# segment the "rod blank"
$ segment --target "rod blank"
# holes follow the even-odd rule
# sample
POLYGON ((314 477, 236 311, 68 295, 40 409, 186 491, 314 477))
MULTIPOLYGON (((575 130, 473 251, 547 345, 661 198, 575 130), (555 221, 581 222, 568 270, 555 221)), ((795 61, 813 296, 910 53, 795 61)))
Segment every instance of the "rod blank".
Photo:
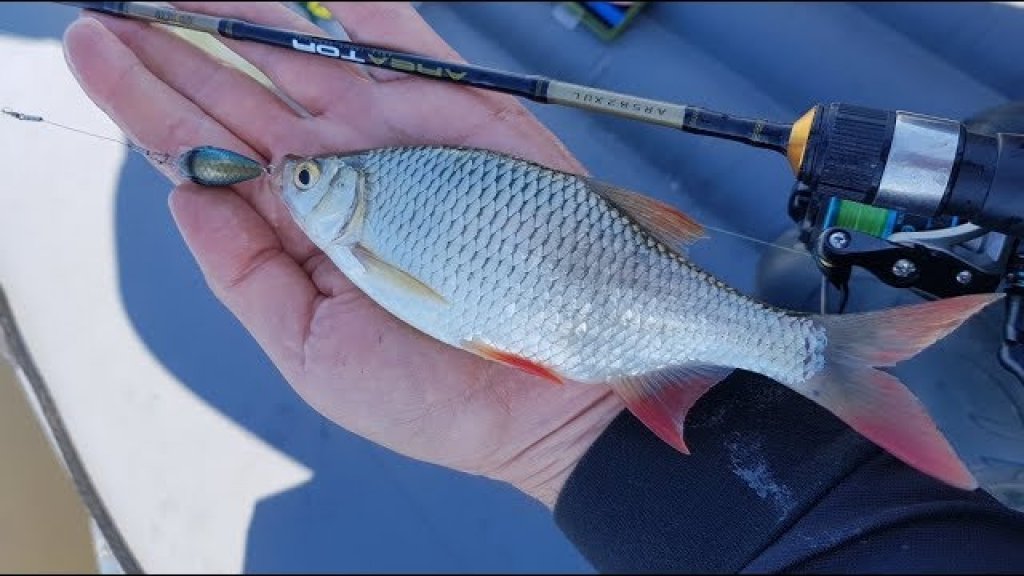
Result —
POLYGON ((541 76, 518 74, 471 65, 446 61, 370 45, 345 41, 250 23, 239 19, 225 18, 161 7, 139 2, 59 2, 64 4, 108 14, 198 30, 227 38, 276 46, 302 53, 406 73, 430 79, 506 93, 541 103, 551 103, 604 113, 678 129, 685 132, 731 140, 785 154, 792 125, 734 116, 697 107, 652 100, 615 92, 553 80, 541 76))

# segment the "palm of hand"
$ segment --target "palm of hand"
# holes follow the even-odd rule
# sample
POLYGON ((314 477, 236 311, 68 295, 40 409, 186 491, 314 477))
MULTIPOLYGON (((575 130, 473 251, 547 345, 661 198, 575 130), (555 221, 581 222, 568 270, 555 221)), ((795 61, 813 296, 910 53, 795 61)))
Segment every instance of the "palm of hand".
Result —
MULTIPOLYGON (((180 183, 170 197, 176 221, 215 294, 236 314, 303 398, 333 421, 371 440, 415 458, 512 482, 550 505, 574 460, 622 406, 607 390, 573 384, 559 386, 440 343, 397 320, 356 289, 298 229, 266 179, 236 186, 233 194, 180 183)), ((318 155, 391 145, 443 144, 490 148, 568 171, 583 172, 576 160, 514 98, 389 73, 370 75, 351 66, 251 44, 233 43, 229 46, 262 70, 311 116, 297 113, 272 92, 239 71, 224 66, 167 31, 135 22, 99 16, 77 22, 65 36, 68 61, 89 96, 138 143, 148 149, 171 152, 196 145, 215 145, 274 162, 286 154, 318 155)), ((330 6, 358 40, 450 59, 458 58, 407 5, 379 6, 330 6)), ((184 3, 181 8, 233 16, 294 29, 316 30, 280 5, 192 6, 184 3)))

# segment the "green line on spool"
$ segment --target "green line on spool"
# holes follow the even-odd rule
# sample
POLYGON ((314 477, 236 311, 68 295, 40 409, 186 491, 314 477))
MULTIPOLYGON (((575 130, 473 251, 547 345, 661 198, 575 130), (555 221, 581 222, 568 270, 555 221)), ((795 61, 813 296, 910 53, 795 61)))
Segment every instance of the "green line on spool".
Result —
POLYGON ((858 231, 877 237, 884 238, 890 211, 886 209, 840 199, 834 226, 841 227, 858 231))

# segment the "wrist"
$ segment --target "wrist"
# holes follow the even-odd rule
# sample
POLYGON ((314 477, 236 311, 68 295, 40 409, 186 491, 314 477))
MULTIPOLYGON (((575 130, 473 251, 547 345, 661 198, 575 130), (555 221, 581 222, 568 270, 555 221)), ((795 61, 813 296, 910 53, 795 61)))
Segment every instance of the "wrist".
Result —
POLYGON ((578 463, 591 446, 625 407, 619 396, 610 390, 604 388, 585 398, 583 405, 563 424, 537 441, 508 464, 501 479, 510 483, 518 489, 539 501, 552 510, 566 482, 578 463))

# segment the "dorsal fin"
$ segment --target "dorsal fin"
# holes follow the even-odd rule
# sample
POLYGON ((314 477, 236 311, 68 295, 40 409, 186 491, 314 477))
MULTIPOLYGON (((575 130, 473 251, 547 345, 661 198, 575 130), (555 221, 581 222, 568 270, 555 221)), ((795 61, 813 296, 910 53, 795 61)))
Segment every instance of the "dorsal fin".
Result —
POLYGON ((681 251, 691 243, 705 237, 703 227, 693 219, 668 204, 637 193, 589 178, 584 178, 590 189, 626 213, 650 234, 668 246, 681 251))

